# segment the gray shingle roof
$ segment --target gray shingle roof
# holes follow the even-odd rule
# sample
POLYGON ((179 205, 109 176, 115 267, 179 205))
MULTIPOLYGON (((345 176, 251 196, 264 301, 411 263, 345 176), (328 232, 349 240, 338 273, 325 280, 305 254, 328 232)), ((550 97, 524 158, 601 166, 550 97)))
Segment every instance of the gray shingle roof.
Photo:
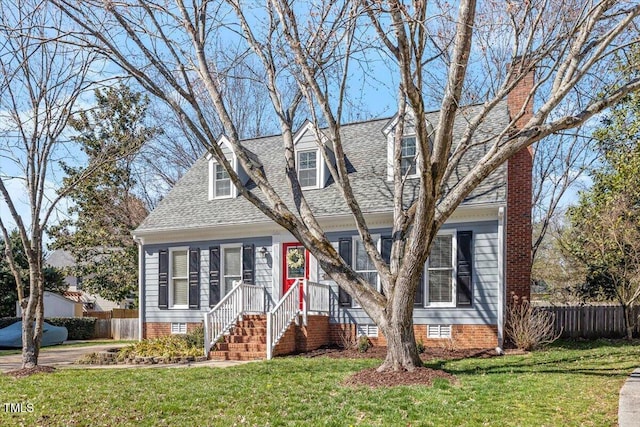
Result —
MULTIPOLYGON (((241 196, 231 199, 208 200, 208 161, 204 156, 199 159, 141 224, 135 232, 147 232, 267 221, 267 217, 241 196)), ((364 213, 392 211, 392 183, 387 182, 387 141, 383 131, 390 118, 342 125, 344 151, 354 170, 350 175, 352 184, 357 199, 364 213)), ((278 135, 244 141, 245 146, 261 159, 266 174, 275 189, 292 209, 285 173, 282 139, 278 135)), ((326 188, 305 190, 305 196, 318 217, 348 214, 347 209, 335 183, 330 179, 326 188)), ((473 191, 463 204, 500 203, 506 201, 506 166, 503 165, 473 191)), ((506 103, 502 103, 492 111, 476 133, 475 140, 480 141, 503 130, 509 120, 506 103)), ((486 147, 481 145, 468 151, 451 180, 458 180, 484 155, 486 147)), ((461 113, 456 120, 454 138, 462 133, 465 126, 465 114, 461 113)), ((433 112, 429 119, 433 123, 437 123, 437 113, 433 112)), ((469 107, 465 112, 473 114, 475 107, 469 107)), ((408 185, 407 192, 412 192, 408 185)))

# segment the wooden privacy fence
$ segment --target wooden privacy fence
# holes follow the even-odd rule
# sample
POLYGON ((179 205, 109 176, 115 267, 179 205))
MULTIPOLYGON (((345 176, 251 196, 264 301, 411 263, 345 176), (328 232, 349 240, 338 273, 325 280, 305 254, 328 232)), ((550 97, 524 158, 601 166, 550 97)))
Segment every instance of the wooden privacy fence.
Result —
MULTIPOLYGON (((623 311, 621 306, 605 305, 599 306, 552 306, 538 307, 535 309, 549 312, 555 316, 554 327, 556 333, 562 332, 562 337, 569 338, 593 338, 604 337, 611 338, 624 336, 625 332, 623 311)), ((640 307, 635 307, 632 314, 636 320, 635 330, 634 335, 640 334, 640 325, 638 319, 640 315, 640 307)))
POLYGON ((97 317, 95 325, 95 338, 102 338, 120 340, 135 340, 139 339, 138 322, 138 309, 113 309, 112 311, 104 312, 91 312, 87 317, 97 317), (97 316, 93 314, 98 314, 97 316))

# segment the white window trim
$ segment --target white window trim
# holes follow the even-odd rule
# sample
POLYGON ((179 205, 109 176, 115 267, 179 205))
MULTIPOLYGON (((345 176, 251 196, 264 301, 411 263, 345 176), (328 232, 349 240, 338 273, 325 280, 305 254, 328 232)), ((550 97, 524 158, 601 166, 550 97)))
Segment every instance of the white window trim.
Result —
MULTIPOLYGON (((232 289, 226 289, 226 283, 224 271, 225 265, 225 251, 228 249, 240 249, 239 253, 240 259, 240 269, 239 280, 242 281, 243 275, 242 267, 243 255, 243 245, 240 243, 233 243, 229 244, 224 244, 220 245, 220 276, 221 286, 224 286, 224 296, 222 293, 220 297, 223 298, 232 289)), ((234 274, 233 277, 237 277, 234 274)))
MULTIPOLYGON (((394 149, 396 141, 395 140, 395 132, 390 132, 388 136, 387 147, 387 181, 393 181, 394 173, 394 149)), ((415 174, 407 175, 407 179, 412 178, 418 178, 421 169, 420 156, 418 155, 420 148, 415 133, 408 133, 402 135, 401 139, 410 138, 416 138, 416 170, 415 174)))
MULTIPOLYGON (((361 241, 360 236, 352 236, 352 243, 351 247, 352 257, 352 267, 355 273, 359 272, 355 269, 356 264, 356 244, 361 241)), ((376 234, 371 236, 372 240, 376 243, 376 247, 379 252, 381 249, 381 240, 380 235, 376 234)), ((376 289, 379 293, 381 291, 381 287, 380 274, 376 271, 377 275, 376 285, 376 289)), ((362 308, 358 303, 355 298, 352 298, 351 308, 362 308)))
POLYGON ((457 273, 457 230, 443 230, 437 234, 440 236, 448 235, 452 236, 452 276, 451 280, 452 292, 452 302, 429 302, 429 260, 428 258, 424 266, 424 290, 425 288, 424 297, 424 307, 447 307, 451 308, 457 306, 457 285, 456 281, 457 273))
POLYGON ((322 176, 321 171, 324 165, 322 161, 322 157, 319 149, 306 149, 302 150, 297 150, 295 154, 296 156, 296 174, 299 181, 299 172, 300 158, 300 154, 304 153, 315 152, 316 154, 316 185, 312 186, 304 186, 303 187, 301 183, 301 189, 317 189, 321 188, 321 180, 322 176))
POLYGON ((180 251, 185 251, 187 255, 187 294, 188 296, 189 276, 190 273, 189 268, 189 246, 183 246, 179 247, 175 247, 169 248, 169 285, 168 289, 169 293, 169 309, 188 309, 190 304, 180 305, 174 305, 173 300, 174 277, 173 272, 173 253, 180 251))
MULTIPOLYGON (((411 174, 408 174, 406 177, 407 179, 412 178, 416 178, 418 177, 420 168, 419 167, 419 160, 420 156, 418 155, 420 148, 418 144, 417 138, 415 134, 404 134, 401 139, 401 145, 405 138, 414 138, 416 151, 416 154, 414 158, 415 164, 415 173, 411 174)), ((401 159, 402 161, 402 156, 401 159)))
MULTIPOLYGON (((230 181, 230 186, 231 190, 229 195, 221 196, 216 196, 215 187, 216 178, 215 175, 215 166, 219 164, 215 159, 211 158, 209 161, 209 200, 231 199, 237 197, 237 189, 233 182, 234 181, 230 181)), ((230 162, 234 170, 237 171, 237 159, 234 155, 230 162)))

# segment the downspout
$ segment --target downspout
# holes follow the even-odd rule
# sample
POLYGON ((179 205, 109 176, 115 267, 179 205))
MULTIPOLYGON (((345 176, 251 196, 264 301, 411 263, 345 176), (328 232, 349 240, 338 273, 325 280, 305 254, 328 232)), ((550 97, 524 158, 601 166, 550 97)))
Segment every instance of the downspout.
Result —
POLYGON ((143 328, 145 316, 144 313, 145 313, 144 298, 144 268, 143 261, 144 263, 143 250, 143 240, 135 235, 132 237, 138 246, 138 306, 139 316, 138 331, 139 341, 143 341, 143 328))
POLYGON ((502 354, 504 347, 504 329, 505 321, 506 299, 505 268, 505 234, 506 230, 505 225, 505 207, 501 206, 498 210, 498 260, 497 258, 498 266, 498 320, 497 324, 498 334, 498 346, 497 350, 498 354, 502 354))

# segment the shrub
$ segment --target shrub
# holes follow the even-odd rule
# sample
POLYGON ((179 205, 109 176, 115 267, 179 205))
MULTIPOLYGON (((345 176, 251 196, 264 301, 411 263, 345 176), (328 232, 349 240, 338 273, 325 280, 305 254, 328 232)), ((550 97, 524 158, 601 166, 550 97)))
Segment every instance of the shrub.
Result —
MULTIPOLYGON (((121 349, 118 355, 118 361, 122 361, 136 357, 160 357, 167 358, 192 356, 197 357, 203 355, 203 344, 198 346, 193 344, 196 340, 194 337, 199 335, 193 331, 189 334, 171 335, 157 338, 144 340, 121 349)), ((204 335, 202 335, 202 342, 204 342, 204 335)))
MULTIPOLYGON (((68 332, 68 340, 82 340, 93 339, 95 334, 95 318, 45 318, 45 322, 55 326, 63 326, 67 328, 68 332)), ((0 318, 0 329, 22 320, 20 317, 8 317, 6 318, 0 318)))
POLYGON ((82 318, 55 318, 45 319, 46 322, 52 325, 66 327, 68 331, 68 340, 84 340, 93 339, 95 335, 95 328, 96 318, 84 317, 82 318))
POLYGON ((505 334, 518 349, 529 351, 550 343, 558 339, 561 333, 554 334, 554 315, 548 312, 537 310, 524 298, 520 303, 517 296, 514 296, 513 301, 507 312, 507 321, 505 327, 505 334))
POLYGON ((368 337, 363 335, 362 335, 358 337, 358 339, 357 348, 360 353, 365 353, 371 347, 371 343, 368 337))
POLYGON ((339 333, 339 344, 341 348, 346 349, 355 349, 358 344, 358 337, 352 332, 350 328, 346 329, 341 329, 339 333))
POLYGON ((423 354, 424 353, 426 349, 424 344, 421 338, 416 342, 416 346, 419 354, 423 354))

